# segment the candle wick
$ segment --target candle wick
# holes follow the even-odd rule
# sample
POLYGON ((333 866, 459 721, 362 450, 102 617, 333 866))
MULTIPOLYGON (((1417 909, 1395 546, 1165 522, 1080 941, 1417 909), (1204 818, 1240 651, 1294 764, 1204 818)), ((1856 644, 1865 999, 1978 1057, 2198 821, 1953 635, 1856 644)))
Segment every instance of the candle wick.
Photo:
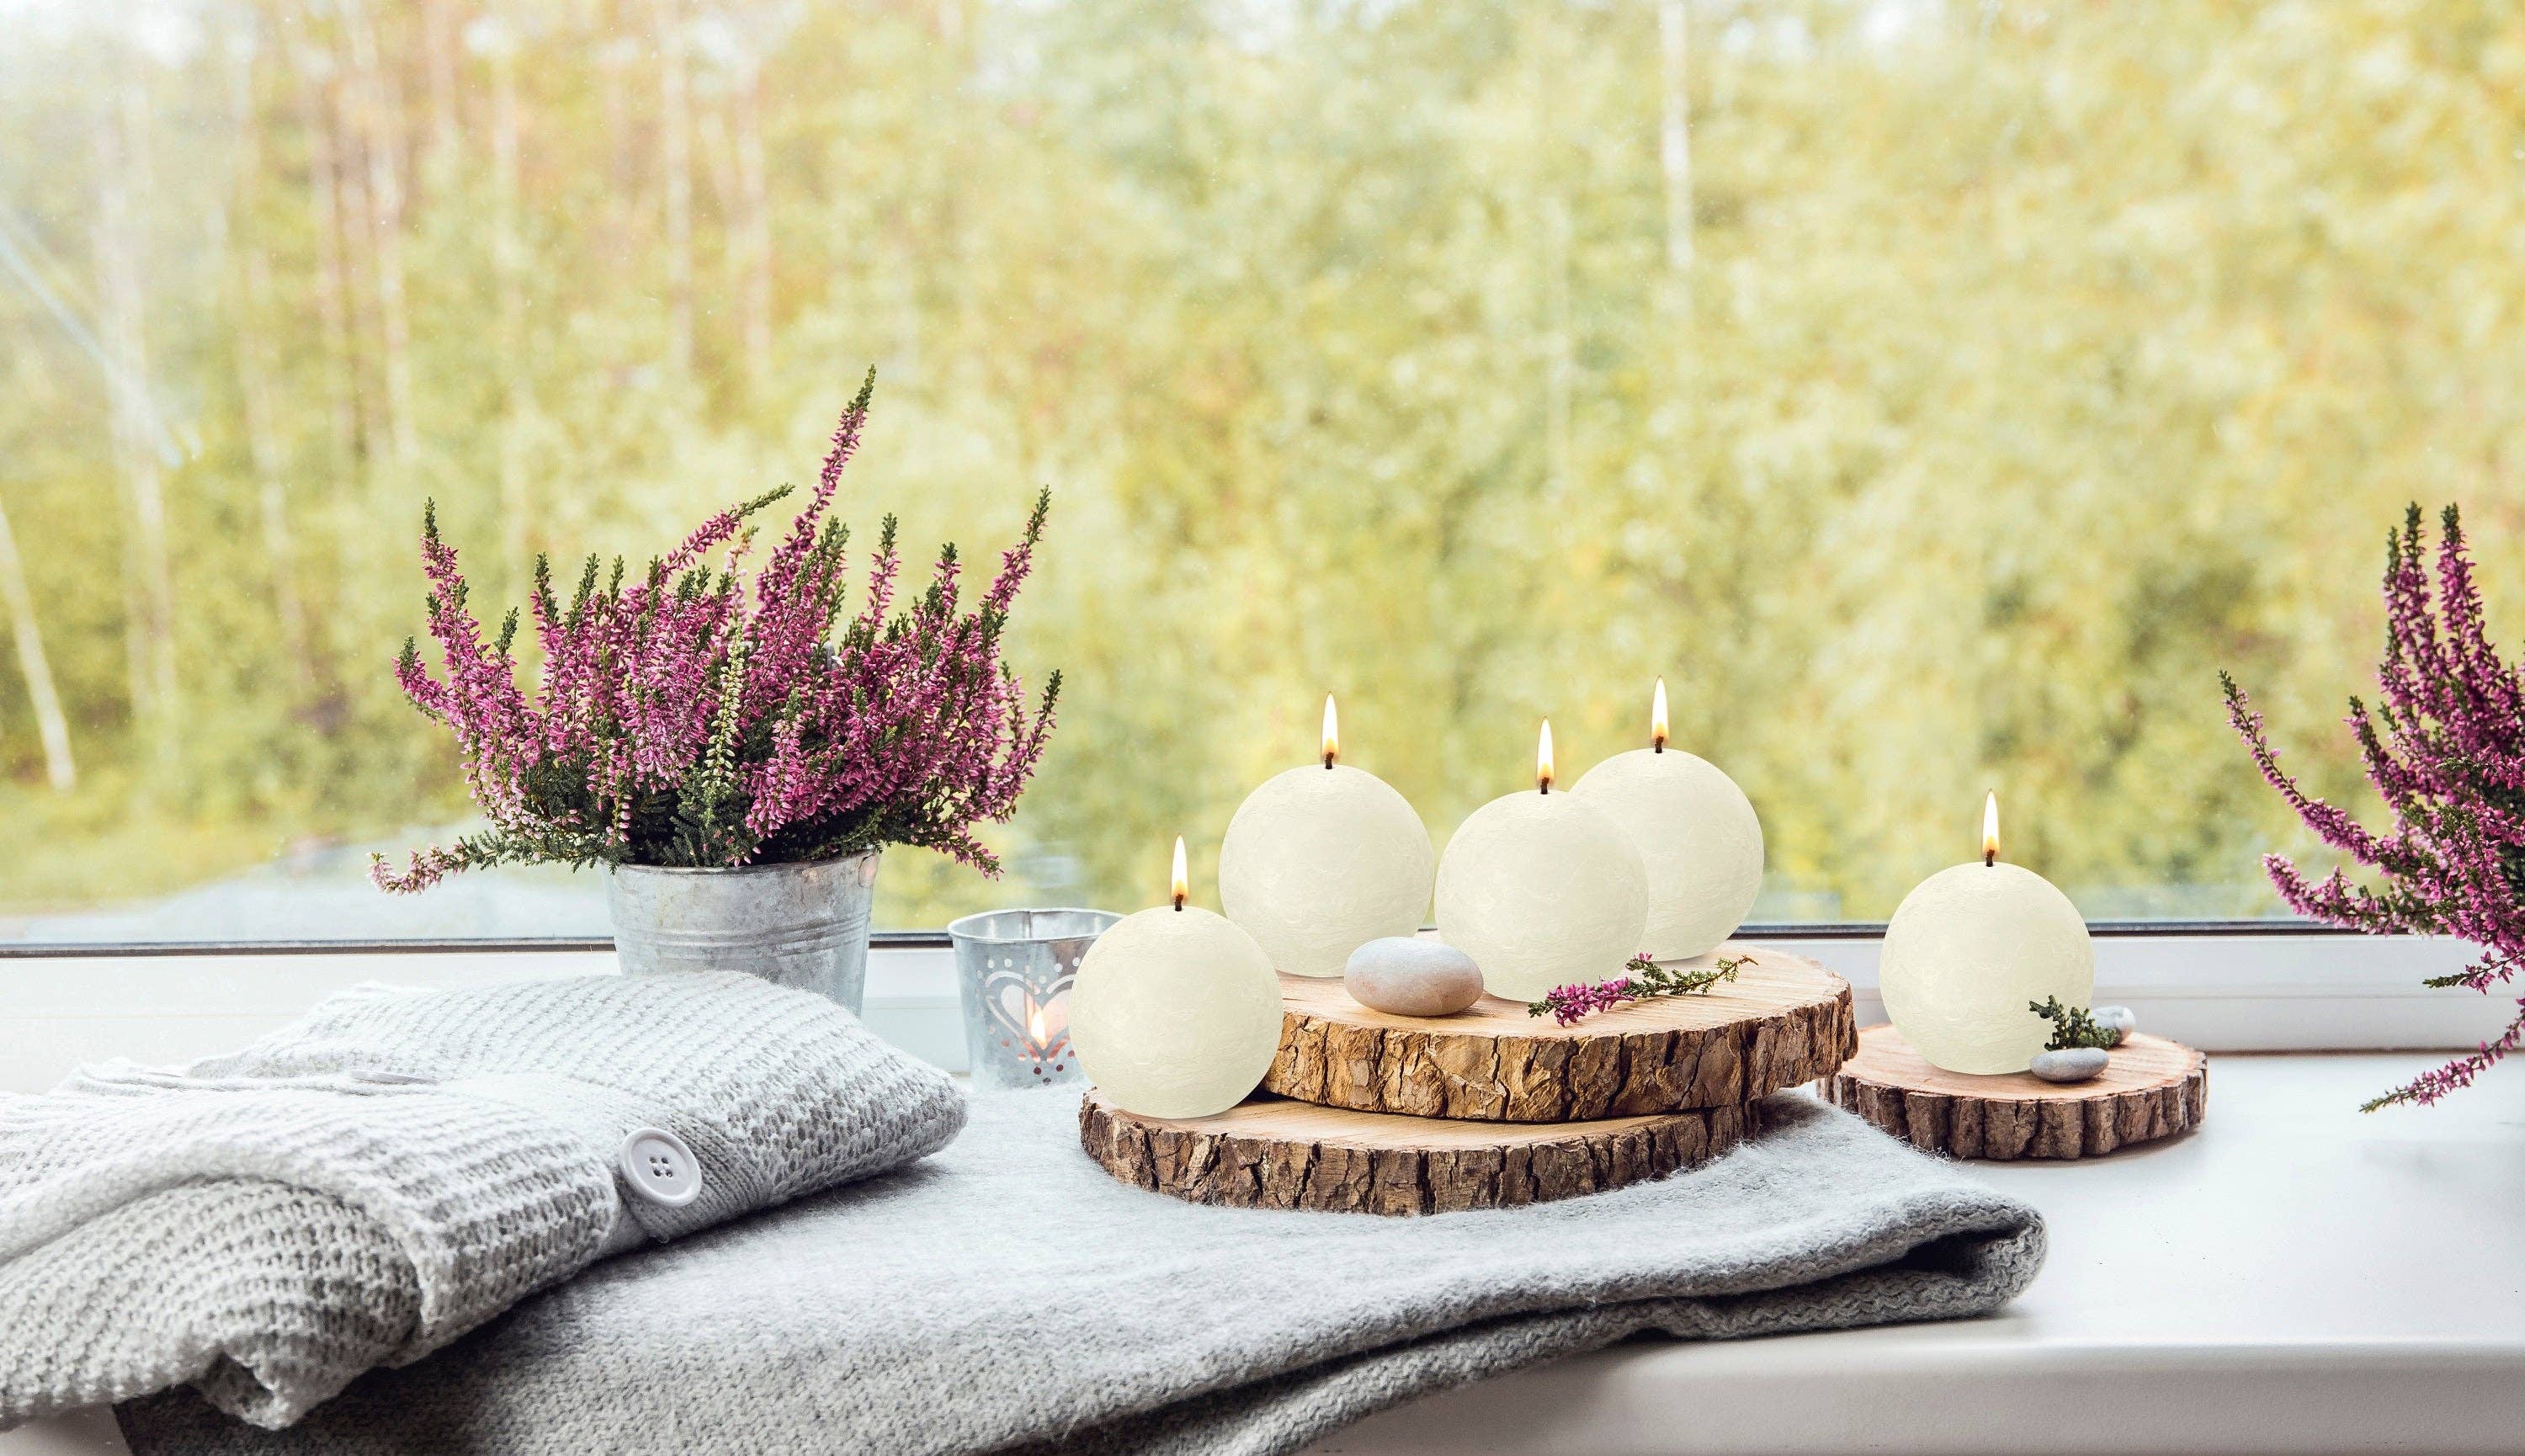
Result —
POLYGON ((1665 746, 1665 740, 1662 736, 1653 739, 1653 751, 1661 755, 1665 746))
POLYGON ((1327 751, 1322 757, 1323 768, 1329 771, 1335 766, 1335 755, 1327 751))
POLYGON ((1996 848, 1985 851, 1984 867, 1995 867, 1997 852, 1996 848))

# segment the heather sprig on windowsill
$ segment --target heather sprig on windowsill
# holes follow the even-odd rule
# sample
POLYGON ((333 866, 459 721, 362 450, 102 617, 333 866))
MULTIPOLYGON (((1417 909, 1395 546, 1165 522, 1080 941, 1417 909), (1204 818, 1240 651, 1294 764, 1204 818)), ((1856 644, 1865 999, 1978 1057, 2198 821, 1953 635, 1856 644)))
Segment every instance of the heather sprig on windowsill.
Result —
POLYGON ((2065 1006, 2055 995, 2038 1003, 2029 1001, 2029 1010, 2055 1026, 2045 1050, 2061 1050, 2081 1048, 2111 1049, 2120 1043, 2119 1033, 2096 1024, 2087 1008, 2065 1006))
POLYGON ((873 370, 836 427, 812 498, 751 581, 742 573, 758 514, 789 493, 784 487, 718 512, 634 579, 619 558, 607 571, 589 556, 566 604, 540 558, 527 607, 544 658, 533 691, 520 685, 515 609, 488 639, 468 604, 468 584, 430 508, 423 518, 426 626, 444 666, 433 676, 409 640, 395 665, 398 682, 420 711, 452 730, 471 796, 491 826, 485 831, 415 853, 399 872, 377 856, 371 878, 385 890, 415 892, 459 870, 505 864, 726 866, 829 860, 887 843, 926 846, 993 875, 999 862, 972 830, 979 821, 1006 821, 1039 761, 1054 723, 1058 672, 1032 706, 1001 650, 1010 613, 1046 524, 1047 490, 977 605, 963 603, 956 548, 943 548, 926 590, 902 611, 894 601, 901 563, 894 518, 886 518, 856 612, 849 610, 845 527, 827 514, 843 471, 858 447, 873 387, 873 370))
MULTIPOLYGON (((2381 877, 2379 889, 2352 885, 2339 867, 2317 881, 2283 855, 2266 855, 2264 866, 2283 900, 2302 915, 2374 934, 2405 933, 2452 935, 2484 947, 2481 958, 2461 973, 2424 982, 2487 992, 2509 981, 2525 955, 2525 680, 2487 638, 2484 608, 2454 507, 2444 510, 2432 583, 2418 505, 2411 505, 2401 532, 2389 532, 2384 587, 2388 628, 2374 705, 2351 697, 2346 721, 2393 822, 2390 830, 2371 830, 2346 811, 2309 795, 2278 763, 2259 715, 2232 677, 2220 674, 2230 719, 2265 778, 2321 840, 2381 877)), ((2500 1036, 2364 1105, 2366 1111, 2402 1102, 2427 1105, 2470 1082, 2525 1041, 2525 997, 2500 1036)))
POLYGON ((1659 966, 1644 951, 1624 964, 1628 975, 1590 984, 1570 984, 1553 988, 1543 999, 1528 1003, 1529 1016, 1552 1015, 1560 1026, 1572 1026, 1585 1017, 1634 1001, 1706 992, 1721 982, 1732 982, 1743 966, 1755 962, 1751 955, 1717 959, 1709 969, 1690 970, 1659 966))

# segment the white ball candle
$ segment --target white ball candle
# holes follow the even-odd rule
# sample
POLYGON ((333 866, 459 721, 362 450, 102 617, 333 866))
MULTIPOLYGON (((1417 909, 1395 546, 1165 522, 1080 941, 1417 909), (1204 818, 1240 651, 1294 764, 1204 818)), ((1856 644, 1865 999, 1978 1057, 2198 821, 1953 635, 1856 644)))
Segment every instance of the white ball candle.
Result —
POLYGON ((1598 764, 1577 781, 1573 793, 1614 819, 1637 842, 1647 866, 1651 903, 1642 948, 1659 960, 1698 956, 1718 945, 1739 927, 1759 892, 1763 870, 1762 828, 1750 801, 1729 776, 1698 756, 1667 747, 1668 720, 1664 683, 1659 678, 1653 700, 1651 748, 1632 750, 1598 764))
POLYGON ((1532 1002, 1560 984, 1593 982, 1616 976, 1639 949, 1649 908, 1648 873, 1642 854, 1627 832, 1604 812, 1568 793, 1552 793, 1551 735, 1547 721, 1538 745, 1538 790, 1494 799, 1470 816, 1452 837, 1441 863, 1436 885, 1436 918, 1440 936, 1473 958, 1491 994, 1532 1002))
POLYGON ((2053 996, 2069 1006, 2088 1007, 2093 997, 2094 957, 2087 926, 2068 898, 2038 874, 1998 860, 1996 794, 1986 801, 1983 860, 1946 869, 1916 886, 1897 908, 1883 939, 1879 984, 1889 1018, 1914 1049, 1933 1066, 1957 1074, 1990 1075, 2025 1072, 2050 1037, 2051 1025, 2028 1008, 2053 996))
POLYGON ((1436 859, 1427 829, 1405 797, 1375 776, 1338 762, 1338 722, 1333 698, 1325 700, 1321 765, 1284 771, 1247 796, 1231 820, 1219 852, 1219 893, 1226 916, 1254 936, 1279 971, 1320 979, 1342 976, 1350 953, 1370 939, 1415 933, 1429 906, 1436 859))
POLYGON ((1081 959, 1069 997, 1069 1035, 1085 1074, 1111 1102, 1127 1111, 1147 1117, 1176 1119, 1208 1117, 1239 1104, 1259 1085, 1277 1049, 1282 1022, 1280 987, 1267 956, 1249 934, 1221 916, 1185 904, 1188 889, 1181 839, 1174 848, 1172 906, 1135 912, 1104 931, 1081 959))

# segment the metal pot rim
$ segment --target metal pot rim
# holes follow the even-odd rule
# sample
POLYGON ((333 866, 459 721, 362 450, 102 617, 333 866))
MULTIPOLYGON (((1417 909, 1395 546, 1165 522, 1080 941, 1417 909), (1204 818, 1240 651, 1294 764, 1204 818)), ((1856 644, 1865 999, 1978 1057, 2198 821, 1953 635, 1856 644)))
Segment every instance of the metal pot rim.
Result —
POLYGON ((883 846, 877 846, 851 854, 821 860, 730 866, 663 866, 628 863, 608 864, 607 873, 634 872, 645 875, 673 876, 742 876, 810 870, 878 858, 883 846))
POLYGON ((1043 943, 1049 940, 1081 938, 1076 936, 1013 935, 984 934, 962 929, 973 923, 1022 909, 1037 915, 1070 914, 1092 916, 1112 916, 1116 923, 1124 916, 1120 913, 1093 907, 1073 906, 1019 906, 970 914, 950 922, 946 929, 951 937, 974 944, 1022 944, 1043 943))

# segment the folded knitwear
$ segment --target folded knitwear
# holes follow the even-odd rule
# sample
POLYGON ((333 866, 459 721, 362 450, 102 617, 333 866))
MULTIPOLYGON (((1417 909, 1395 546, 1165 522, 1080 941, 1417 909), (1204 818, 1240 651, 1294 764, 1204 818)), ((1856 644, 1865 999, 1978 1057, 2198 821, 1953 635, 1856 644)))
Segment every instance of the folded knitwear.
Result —
POLYGON ((262 1427, 289 1425, 371 1367, 414 1362, 599 1258, 910 1163, 945 1145, 964 1124, 964 1099, 944 1074, 887 1046, 832 1002, 732 973, 665 978, 591 977, 433 993, 362 986, 242 1051, 166 1073, 121 1064, 83 1071, 47 1095, 0 1097, 0 1429, 45 1414, 190 1383, 211 1406, 262 1427))
POLYGON ((1077 1148, 1077 1097, 1047 1089, 975 1098, 970 1129, 938 1157, 696 1238, 608 1263, 528 1301, 423 1363, 371 1373, 289 1431, 256 1431, 179 1390, 123 1407, 123 1429, 139 1456, 399 1456, 434 1453, 668 1456, 716 1451, 1052 1456, 1279 1456, 1411 1397, 1647 1332, 1719 1339, 1985 1313, 2012 1298, 2042 1263, 2044 1229, 2031 1210, 1800 1093, 1771 1098, 1764 1132, 1706 1167, 1661 1180, 1563 1202, 1411 1219, 1198 1207, 1114 1181, 1077 1148))

